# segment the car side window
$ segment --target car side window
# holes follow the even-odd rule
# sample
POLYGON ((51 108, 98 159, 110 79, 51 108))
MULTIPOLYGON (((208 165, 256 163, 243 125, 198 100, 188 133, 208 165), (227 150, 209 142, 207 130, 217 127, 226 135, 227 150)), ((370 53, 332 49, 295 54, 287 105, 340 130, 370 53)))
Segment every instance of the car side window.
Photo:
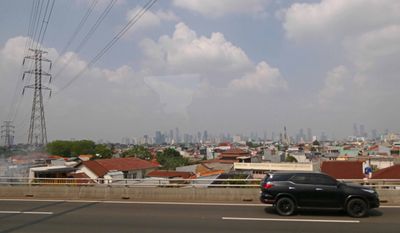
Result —
POLYGON ((298 174, 296 175, 290 179, 293 182, 298 184, 302 184, 321 185, 336 185, 337 183, 337 181, 332 178, 331 177, 320 174, 298 174))
POLYGON ((308 184, 309 182, 309 181, 308 177, 304 174, 300 174, 293 176, 290 180, 295 183, 298 184, 308 184))
POLYGON ((334 179, 328 176, 321 174, 319 174, 315 176, 315 181, 314 179, 315 184, 322 185, 331 185, 329 186, 337 185, 337 181, 334 179))

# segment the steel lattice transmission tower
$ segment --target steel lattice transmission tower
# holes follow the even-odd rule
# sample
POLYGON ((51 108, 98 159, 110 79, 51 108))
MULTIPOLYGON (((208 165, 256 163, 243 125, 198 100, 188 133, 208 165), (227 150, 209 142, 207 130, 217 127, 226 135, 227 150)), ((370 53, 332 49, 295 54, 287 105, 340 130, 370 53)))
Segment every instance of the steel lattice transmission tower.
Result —
POLYGON ((14 128, 16 128, 12 125, 10 124, 13 122, 9 121, 4 121, 4 123, 1 127, 1 134, 2 142, 3 142, 5 147, 11 147, 13 144, 14 138, 13 134, 15 133, 14 128))
POLYGON ((51 81, 51 74, 48 73, 42 70, 42 62, 46 62, 49 63, 49 71, 51 68, 52 64, 50 60, 42 56, 48 52, 37 49, 29 49, 34 55, 24 57, 23 62, 24 66, 26 59, 32 60, 33 62, 34 69, 30 70, 24 72, 22 79, 24 80, 26 75, 34 76, 34 83, 29 85, 24 86, 23 91, 23 95, 26 88, 34 89, 34 93, 33 98, 32 107, 28 137, 28 144, 38 146, 42 146, 47 144, 47 136, 45 118, 44 111, 42 90, 46 90, 50 91, 50 97, 51 95, 51 90, 49 87, 42 85, 42 78, 45 77, 49 78, 49 84, 51 81))

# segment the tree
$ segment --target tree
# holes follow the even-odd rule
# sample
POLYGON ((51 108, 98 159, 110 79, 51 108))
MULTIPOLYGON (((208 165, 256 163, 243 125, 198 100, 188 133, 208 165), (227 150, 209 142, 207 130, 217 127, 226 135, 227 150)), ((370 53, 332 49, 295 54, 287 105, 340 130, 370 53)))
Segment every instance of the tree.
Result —
POLYGON ((130 150, 125 151, 122 153, 122 157, 135 157, 146 160, 150 160, 151 158, 151 154, 149 150, 143 146, 133 146, 135 147, 128 149, 130 150))
POLYGON ((54 155, 58 155, 66 157, 70 157, 71 155, 71 149, 72 143, 71 141, 67 141, 57 140, 47 144, 47 149, 46 149, 48 153, 54 155))
POLYGON ((89 140, 71 141, 69 141, 57 140, 47 144, 46 151, 51 154, 56 155, 58 155, 66 157, 77 156, 83 154, 87 154, 94 155, 95 153, 95 144, 94 142, 89 140))
POLYGON ((95 153, 95 144, 93 141, 87 140, 81 140, 79 141, 75 141, 72 143, 71 152, 71 156, 78 156, 84 154, 89 154, 94 155, 95 153))
POLYGON ((103 144, 99 144, 95 146, 95 150, 96 156, 97 154, 99 158, 111 158, 112 156, 112 152, 110 148, 103 144))
POLYGON ((170 170, 175 170, 177 166, 178 167, 181 166, 185 166, 189 164, 189 160, 188 159, 181 156, 179 152, 172 148, 167 148, 162 152, 158 152, 157 155, 157 161, 161 164, 163 169, 170 170))
POLYGON ((296 163, 298 162, 296 158, 295 157, 291 155, 287 155, 285 161, 285 162, 296 163))

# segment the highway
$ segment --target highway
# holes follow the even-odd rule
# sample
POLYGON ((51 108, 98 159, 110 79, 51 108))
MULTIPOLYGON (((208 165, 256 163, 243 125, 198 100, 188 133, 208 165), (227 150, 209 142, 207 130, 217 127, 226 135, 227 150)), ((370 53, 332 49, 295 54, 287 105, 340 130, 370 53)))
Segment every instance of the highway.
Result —
POLYGON ((302 211, 294 216, 286 217, 278 216, 271 207, 258 204, 238 204, 182 203, 178 204, 174 203, 136 202, 88 202, 16 200, 0 200, 0 232, 27 232, 31 233, 56 232, 60 233, 67 232, 93 232, 97 233, 106 232, 156 232, 175 233, 179 232, 192 233, 202 232, 235 233, 257 232, 292 233, 296 232, 323 233, 342 233, 346 232, 353 233, 360 232, 364 233, 373 232, 398 233, 400 228, 400 207, 385 207, 370 211, 370 217, 355 219, 336 211, 302 211))

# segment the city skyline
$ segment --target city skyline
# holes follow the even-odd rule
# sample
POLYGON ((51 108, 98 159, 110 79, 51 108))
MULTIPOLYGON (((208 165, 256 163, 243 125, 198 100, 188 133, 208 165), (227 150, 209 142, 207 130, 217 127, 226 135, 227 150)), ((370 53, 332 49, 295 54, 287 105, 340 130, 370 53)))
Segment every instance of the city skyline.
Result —
MULTIPOLYGON (((271 1, 267 0, 231 1, 193 0, 158 1, 103 57, 89 67, 85 68, 102 48, 142 9, 146 2, 121 1, 116 2, 84 46, 81 41, 112 1, 55 1, 53 14, 49 21, 47 32, 41 45, 54 65, 50 72, 55 77, 49 85, 53 92, 52 98, 44 98, 48 140, 78 138, 118 142, 124 137, 153 136, 155 131, 166 132, 179 127, 180 131, 195 134, 207 130, 210 135, 226 132, 233 134, 249 134, 254 131, 262 135, 265 129, 271 137, 273 131, 277 138, 285 125, 294 138, 302 127, 308 138, 307 128, 313 129, 313 136, 320 136, 323 131, 329 137, 344 138, 353 134, 373 136, 386 131, 400 132, 398 121, 400 113, 396 108, 400 93, 399 67, 395 64, 400 58, 400 17, 396 9, 400 8, 400 2, 394 0, 378 1, 311 0, 307 1, 271 1), (79 31, 78 25, 92 6, 92 11, 79 31), (76 31, 76 37, 68 43, 76 31)), ((0 101, 0 124, 10 120, 15 128, 14 142, 25 144, 28 140, 29 119, 32 103, 32 91, 21 95, 24 85, 29 85, 29 80, 22 80, 22 65, 28 32, 29 18, 34 1, 16 1, 6 0, 0 2, 0 101)))

